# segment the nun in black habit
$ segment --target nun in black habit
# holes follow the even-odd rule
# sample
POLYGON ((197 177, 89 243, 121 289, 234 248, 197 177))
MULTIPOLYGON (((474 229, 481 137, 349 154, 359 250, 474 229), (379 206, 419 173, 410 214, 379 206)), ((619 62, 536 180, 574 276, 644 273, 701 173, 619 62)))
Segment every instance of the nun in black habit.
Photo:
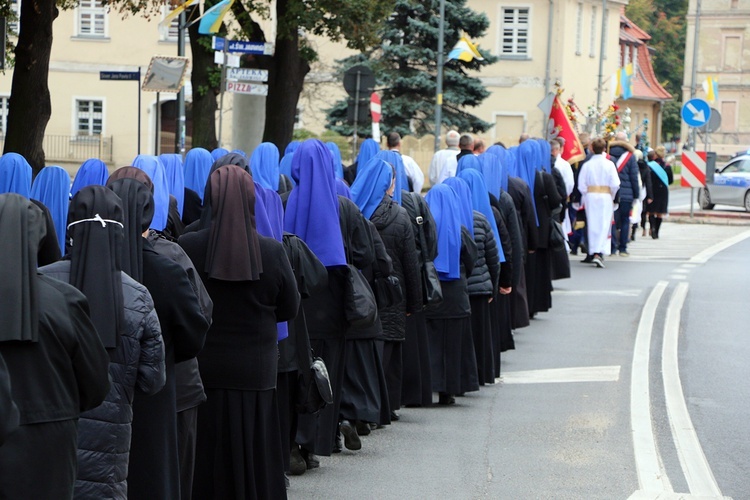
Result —
POLYGON ((17 428, 19 421, 19 416, 18 409, 12 399, 10 383, 10 378, 7 367, 1 355, 0 358, 0 448, 9 435, 17 428))
POLYGON ((230 165, 219 168, 210 175, 210 203, 212 214, 209 228, 182 236, 180 243, 195 264, 214 303, 214 316, 205 347, 198 358, 207 396, 207 402, 199 408, 195 475, 192 496, 202 499, 286 498, 276 385, 278 356, 277 344, 278 336, 277 323, 294 319, 299 306, 299 295, 291 266, 280 242, 257 234, 255 215, 255 187, 250 175, 237 166, 230 165))
POLYGON ((111 359, 109 367, 111 387, 104 402, 96 408, 82 414, 79 423, 78 450, 78 469, 75 491, 76 499, 125 499, 127 495, 128 460, 131 441, 133 411, 132 404, 136 389, 145 394, 154 394, 163 388, 166 378, 163 343, 160 326, 151 297, 146 288, 121 271, 121 257, 123 233, 121 201, 118 196, 104 186, 92 185, 79 190, 70 204, 68 218, 68 258, 40 269, 45 274, 69 283, 81 291, 88 299, 93 323, 111 359))
POLYGON ((0 355, 6 363, 12 383, 12 397, 19 410, 20 424, 0 448, 0 498, 17 498, 52 499, 72 497, 76 470, 77 423, 80 413, 98 406, 104 399, 110 387, 108 375, 109 357, 88 315, 88 304, 84 295, 72 286, 37 272, 37 248, 45 233, 45 224, 42 212, 31 201, 17 194, 5 194, 0 196, 0 298, 0 355))
POLYGON ((142 171, 133 167, 124 167, 114 172, 106 185, 121 198, 123 205, 125 233, 123 252, 123 270, 146 287, 152 296, 160 323, 165 346, 166 382, 164 389, 155 395, 136 394, 133 406, 133 433, 129 466, 128 497, 138 499, 163 498, 180 498, 180 481, 177 436, 175 363, 195 357, 202 347, 209 324, 202 312, 198 298, 185 271, 171 260, 158 254, 144 235, 150 224, 154 209, 150 178, 142 171))

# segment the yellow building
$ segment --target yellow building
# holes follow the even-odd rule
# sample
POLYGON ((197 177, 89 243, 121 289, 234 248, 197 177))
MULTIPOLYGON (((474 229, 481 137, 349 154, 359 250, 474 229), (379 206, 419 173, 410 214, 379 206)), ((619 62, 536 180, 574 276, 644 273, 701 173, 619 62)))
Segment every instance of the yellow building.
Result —
MULTIPOLYGON (((701 86, 708 76, 718 78, 719 88, 718 100, 710 103, 712 108, 719 111, 721 116, 721 125, 718 131, 710 134, 710 149, 721 155, 729 155, 750 148, 750 0, 702 0, 701 5, 696 71, 696 97, 706 99, 707 95, 701 86)), ((696 14, 697 0, 690 0, 688 9, 683 92, 683 103, 691 97, 696 14)), ((686 142, 690 129, 683 123, 681 137, 686 142)), ((697 149, 703 150, 705 138, 699 135, 697 149)))

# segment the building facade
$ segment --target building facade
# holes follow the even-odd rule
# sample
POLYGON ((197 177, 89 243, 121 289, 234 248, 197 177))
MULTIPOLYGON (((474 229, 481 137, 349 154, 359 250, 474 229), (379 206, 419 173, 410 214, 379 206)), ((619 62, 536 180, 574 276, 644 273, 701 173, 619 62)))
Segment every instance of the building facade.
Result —
MULTIPOLYGON (((707 95, 701 84, 710 76, 717 78, 719 91, 717 100, 708 104, 721 114, 721 125, 719 130, 708 135, 699 135, 697 139, 697 149, 704 150, 708 138, 711 150, 724 157, 750 148, 750 0, 701 0, 697 57, 694 57, 696 13, 697 0, 690 0, 688 9, 683 92, 683 103, 693 96, 706 99, 707 95), (693 62, 695 58, 696 64, 695 92, 690 92, 693 85, 693 62)), ((685 144, 690 134, 689 129, 683 122, 681 137, 685 144)))

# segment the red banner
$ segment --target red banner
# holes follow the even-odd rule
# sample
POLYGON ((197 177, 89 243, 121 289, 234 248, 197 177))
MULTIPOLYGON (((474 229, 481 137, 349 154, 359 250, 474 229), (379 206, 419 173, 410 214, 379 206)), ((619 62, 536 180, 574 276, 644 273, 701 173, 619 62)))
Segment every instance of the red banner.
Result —
POLYGON ((585 151, 567 115, 565 108, 560 100, 559 96, 556 96, 553 102, 550 113, 548 131, 549 138, 562 137, 565 141, 565 145, 561 154, 562 158, 571 163, 579 162, 585 159, 585 151))

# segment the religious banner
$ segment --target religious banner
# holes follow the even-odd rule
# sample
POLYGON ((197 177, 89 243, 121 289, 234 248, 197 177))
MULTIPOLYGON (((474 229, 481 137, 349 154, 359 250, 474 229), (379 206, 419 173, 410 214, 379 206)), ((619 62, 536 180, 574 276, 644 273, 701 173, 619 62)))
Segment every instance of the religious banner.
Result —
POLYGON ((562 158, 571 163, 579 162, 585 159, 585 151, 567 115, 566 110, 561 101, 559 96, 555 96, 550 112, 548 127, 548 139, 560 137, 566 141, 561 154, 562 158))

